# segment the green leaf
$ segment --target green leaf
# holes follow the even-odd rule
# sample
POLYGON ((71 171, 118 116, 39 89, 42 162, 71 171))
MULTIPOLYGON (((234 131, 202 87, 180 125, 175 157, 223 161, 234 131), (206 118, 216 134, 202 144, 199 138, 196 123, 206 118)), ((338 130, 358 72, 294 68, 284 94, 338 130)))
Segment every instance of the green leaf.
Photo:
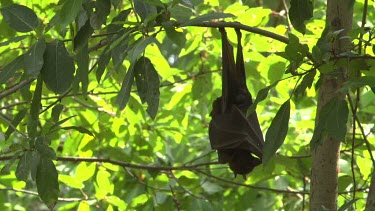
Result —
POLYGON ((107 30, 108 33, 111 33, 116 32, 122 29, 123 27, 124 22, 127 18, 131 11, 131 9, 127 9, 120 12, 117 16, 113 18, 110 25, 108 25, 107 30))
POLYGON ((136 13, 140 16, 142 22, 145 23, 145 21, 148 17, 152 16, 156 16, 157 12, 156 6, 154 5, 149 4, 149 3, 142 0, 134 0, 134 9, 136 13))
POLYGON ((374 87, 375 87, 375 76, 361 76, 361 77, 353 79, 348 80, 350 81, 345 82, 343 86, 341 87, 339 91, 345 93, 350 89, 353 88, 360 88, 365 86, 374 87))
POLYGON ((93 34, 94 30, 91 26, 89 20, 87 20, 85 24, 81 27, 74 38, 73 43, 74 41, 74 50, 75 52, 79 52, 82 48, 88 45, 88 41, 92 34, 93 34))
POLYGON ((31 169, 32 155, 31 151, 27 151, 20 157, 16 170, 16 176, 19 181, 24 181, 26 182, 30 174, 31 169))
POLYGON ((36 183, 39 195, 42 200, 50 209, 54 207, 57 202, 58 197, 60 193, 58 181, 58 174, 55 166, 52 160, 45 158, 41 157, 37 170, 36 179, 36 183))
POLYGON ((193 26, 197 24, 202 24, 200 23, 211 21, 217 19, 221 19, 226 18, 235 17, 234 15, 227 13, 217 13, 213 12, 215 13, 211 13, 199 16, 195 18, 191 19, 180 25, 180 27, 189 26, 193 26))
POLYGON ((72 115, 74 116, 70 116, 57 122, 55 123, 57 124, 52 125, 49 130, 50 131, 52 131, 57 128, 64 123, 70 119, 76 116, 77 115, 72 115))
POLYGON ((256 98, 253 103, 248 109, 246 115, 247 116, 248 116, 253 112, 255 111, 257 104, 265 99, 266 99, 267 96, 269 91, 278 84, 279 81, 274 82, 276 83, 271 84, 271 85, 264 88, 259 91, 256 98))
POLYGON ((45 51, 46 45, 44 39, 40 39, 37 43, 34 44, 24 56, 25 71, 28 74, 32 77, 36 78, 40 72, 44 63, 43 56, 45 51))
POLYGON ((60 12, 60 20, 59 18, 61 28, 63 29, 73 21, 77 16, 78 15, 81 8, 82 2, 82 0, 65 0, 64 3, 60 12))
POLYGON ((53 160, 57 159, 56 158, 56 153, 51 147, 47 146, 44 139, 47 137, 38 137, 36 141, 35 147, 38 152, 40 153, 42 159, 43 158, 47 158, 53 160))
POLYGON ((36 179, 37 171, 40 160, 40 156, 39 152, 34 150, 35 151, 29 151, 31 152, 30 156, 31 154, 31 175, 32 181, 36 181, 36 179))
POLYGON ((157 114, 159 103, 160 93, 159 89, 160 83, 159 76, 153 65, 149 59, 145 57, 141 57, 136 63, 134 69, 135 67, 135 76, 138 93, 140 97, 142 103, 146 102, 148 106, 147 112, 153 120, 157 114))
POLYGON ((25 6, 16 4, 12 4, 12 5, 7 6, 0 9, 0 11, 4 17, 5 21, 9 24, 9 26, 19 32, 28 32, 34 30, 38 25, 38 18, 34 11, 29 8, 25 6))
POLYGON ((347 129, 346 123, 348 119, 349 111, 347 103, 345 100, 341 100, 336 97, 330 100, 327 104, 323 106, 318 116, 318 123, 316 127, 310 144, 313 149, 328 135, 333 137, 333 138, 341 141, 345 141, 345 137, 347 129))
POLYGON ((73 81, 75 68, 73 60, 70 56, 65 47, 62 41, 56 40, 47 44, 46 50, 44 54, 44 63, 43 67, 41 71, 42 78, 48 88, 55 93, 59 94, 63 93, 69 89, 73 81))
POLYGON ((10 135, 14 132, 14 128, 16 128, 23 119, 25 116, 28 110, 26 109, 22 109, 24 110, 19 111, 15 117, 11 122, 11 124, 12 126, 9 125, 7 131, 5 133, 5 137, 6 139, 9 138, 10 135))
MULTIPOLYGON (((30 141, 33 141, 35 138, 37 134, 37 127, 39 119, 39 113, 41 106, 42 83, 42 81, 40 77, 38 77, 37 82, 32 101, 30 109, 30 113, 27 126, 28 136, 29 134, 30 141)), ((31 147, 33 145, 32 143, 31 147)))
POLYGON ((111 58, 111 53, 106 51, 111 47, 109 46, 107 46, 100 56, 98 62, 98 68, 96 70, 96 78, 98 83, 99 83, 103 74, 105 69, 106 69, 107 65, 109 62, 111 58))
POLYGON ((89 57, 88 46, 86 43, 86 46, 82 47, 78 53, 77 52, 76 58, 78 67, 76 75, 74 81, 74 91, 77 92, 78 92, 79 88, 79 84, 81 84, 81 90, 84 95, 86 95, 88 87, 89 81, 89 57))
POLYGON ((306 32, 306 30, 305 21, 306 21, 313 17, 313 5, 312 0, 291 0, 290 5, 289 14, 289 18, 292 24, 296 30, 303 34, 307 33, 306 32))
POLYGON ((80 126, 71 126, 67 127, 62 127, 59 129, 68 130, 75 130, 81 133, 87 134, 91 136, 94 136, 92 132, 85 128, 80 126))
POLYGON ((129 52, 130 59, 131 64, 132 63, 136 61, 139 57, 145 50, 148 45, 156 41, 155 37, 151 36, 144 39, 143 37, 137 40, 135 45, 132 50, 130 54, 129 52))
POLYGON ((64 107, 62 104, 58 104, 52 108, 52 113, 51 115, 54 122, 57 123, 59 120, 60 115, 64 107))
POLYGON ((133 65, 131 65, 125 76, 119 93, 117 97, 116 103, 119 107, 120 110, 123 110, 125 107, 129 99, 132 85, 134 81, 134 69, 133 65))
POLYGON ((163 22, 162 24, 164 29, 165 29, 167 37, 171 40, 177 45, 182 48, 185 46, 186 41, 185 34, 182 32, 177 32, 172 24, 172 22, 163 22))
POLYGON ((22 68, 23 68, 24 64, 24 55, 20 55, 15 59, 4 67, 0 73, 0 85, 4 84, 5 83, 11 78, 15 75, 16 71, 17 71, 22 68))
POLYGON ((294 93, 297 97, 299 94, 303 94, 307 88, 311 88, 316 74, 316 70, 315 70, 308 72, 303 78, 301 82, 296 89, 295 93, 294 93))
POLYGON ((357 199, 353 199, 347 202, 341 206, 338 210, 339 211, 352 210, 354 207, 353 206, 358 199, 359 201, 358 197, 357 199))
POLYGON ((3 42, 0 42, 0 47, 9 45, 9 44, 14 42, 18 42, 30 36, 26 35, 21 35, 23 36, 19 36, 12 38, 11 38, 3 42))
POLYGON ((290 115, 290 99, 288 99, 280 108, 278 112, 276 113, 275 117, 272 121, 270 127, 269 127, 265 137, 265 142, 263 150, 263 156, 262 161, 265 165, 276 152, 285 140, 288 130, 288 126, 290 115))
POLYGON ((95 29, 100 29, 103 23, 104 25, 106 22, 107 17, 110 12, 111 6, 111 1, 107 0, 98 0, 96 1, 95 2, 95 12, 90 18, 90 22, 91 26, 95 29))

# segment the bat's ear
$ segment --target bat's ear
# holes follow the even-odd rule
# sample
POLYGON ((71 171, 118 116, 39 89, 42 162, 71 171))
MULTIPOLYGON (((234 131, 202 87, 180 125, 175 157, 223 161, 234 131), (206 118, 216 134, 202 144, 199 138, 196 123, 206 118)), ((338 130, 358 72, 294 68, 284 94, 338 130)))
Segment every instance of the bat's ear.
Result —
POLYGON ((247 180, 246 174, 242 174, 242 175, 245 181, 246 180, 247 180))

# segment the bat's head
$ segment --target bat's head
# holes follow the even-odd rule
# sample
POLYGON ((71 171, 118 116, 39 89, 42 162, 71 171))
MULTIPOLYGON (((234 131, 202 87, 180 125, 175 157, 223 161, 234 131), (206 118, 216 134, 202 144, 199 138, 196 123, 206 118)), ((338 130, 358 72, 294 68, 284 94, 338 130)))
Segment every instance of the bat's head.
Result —
POLYGON ((260 159, 253 156, 249 151, 241 149, 234 149, 233 151, 232 158, 229 162, 229 166, 230 168, 236 176, 237 174, 242 175, 246 180, 246 174, 250 173, 255 167, 261 164, 261 160, 260 159))

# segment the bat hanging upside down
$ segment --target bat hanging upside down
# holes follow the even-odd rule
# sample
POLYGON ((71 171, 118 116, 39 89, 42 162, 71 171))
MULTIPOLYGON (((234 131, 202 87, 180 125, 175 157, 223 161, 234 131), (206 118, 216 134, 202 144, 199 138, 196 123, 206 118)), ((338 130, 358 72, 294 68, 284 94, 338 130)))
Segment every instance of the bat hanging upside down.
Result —
POLYGON ((224 28, 219 28, 222 36, 222 96, 216 99, 213 103, 213 108, 211 113, 212 119, 209 125, 209 137, 212 149, 218 150, 218 159, 220 163, 229 163, 230 169, 234 172, 235 176, 239 174, 246 178, 246 174, 250 173, 256 166, 261 164, 262 152, 264 141, 258 120, 256 111, 246 117, 247 110, 252 104, 252 97, 247 88, 245 70, 242 51, 241 38, 241 33, 239 29, 236 30, 238 41, 236 64, 234 60, 233 48, 229 42, 224 28))

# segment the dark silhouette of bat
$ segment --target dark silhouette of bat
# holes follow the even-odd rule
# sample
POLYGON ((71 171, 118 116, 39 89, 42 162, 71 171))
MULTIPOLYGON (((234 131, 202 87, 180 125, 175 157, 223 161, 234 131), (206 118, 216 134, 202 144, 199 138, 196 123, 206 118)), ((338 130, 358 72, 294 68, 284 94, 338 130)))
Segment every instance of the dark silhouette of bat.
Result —
POLYGON ((246 178, 246 174, 250 173, 257 165, 261 164, 262 152, 264 141, 258 120, 256 112, 254 112, 247 117, 246 116, 247 109, 252 105, 252 97, 247 87, 246 82, 245 68, 243 58, 241 40, 241 33, 239 29, 236 30, 238 41, 236 64, 234 60, 233 48, 229 42, 224 28, 219 28, 222 36, 222 96, 216 99, 213 103, 213 108, 211 113, 212 119, 209 125, 209 136, 212 149, 218 150, 218 159, 220 163, 229 163, 230 169, 234 172, 235 176, 239 174, 246 178))

